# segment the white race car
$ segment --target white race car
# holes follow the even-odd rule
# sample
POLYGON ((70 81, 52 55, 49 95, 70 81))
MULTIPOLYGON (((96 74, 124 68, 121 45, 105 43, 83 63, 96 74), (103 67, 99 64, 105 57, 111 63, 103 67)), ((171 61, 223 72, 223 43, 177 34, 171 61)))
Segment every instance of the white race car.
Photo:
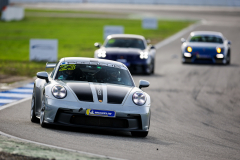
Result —
POLYGON ((37 75, 38 79, 35 80, 32 99, 31 112, 31 122, 37 122, 40 118, 40 123, 43 128, 46 124, 64 125, 76 127, 97 128, 114 130, 129 131, 135 136, 145 137, 148 133, 150 125, 150 115, 151 117, 150 107, 151 103, 150 96, 140 89, 150 85, 148 81, 141 80, 138 87, 135 86, 133 79, 126 66, 123 63, 107 60, 88 58, 71 57, 73 58, 63 58, 55 65, 47 65, 47 67, 54 67, 54 70, 49 74, 46 72, 38 72, 37 75))

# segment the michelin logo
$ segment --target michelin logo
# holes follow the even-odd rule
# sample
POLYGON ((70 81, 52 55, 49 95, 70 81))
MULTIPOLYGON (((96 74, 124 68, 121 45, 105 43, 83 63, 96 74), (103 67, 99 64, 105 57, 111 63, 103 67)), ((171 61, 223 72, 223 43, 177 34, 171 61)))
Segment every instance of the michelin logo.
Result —
POLYGON ((115 117, 115 112, 113 111, 107 111, 97 110, 87 109, 86 111, 86 115, 99 116, 104 116, 115 117))

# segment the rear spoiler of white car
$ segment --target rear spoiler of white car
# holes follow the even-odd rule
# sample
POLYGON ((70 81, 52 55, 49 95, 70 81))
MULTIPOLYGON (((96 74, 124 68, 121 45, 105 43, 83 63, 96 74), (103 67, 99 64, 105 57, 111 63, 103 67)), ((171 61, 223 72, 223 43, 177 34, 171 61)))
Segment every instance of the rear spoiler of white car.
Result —
POLYGON ((56 65, 56 63, 47 63, 49 62, 46 63, 45 72, 47 68, 54 68, 56 65))

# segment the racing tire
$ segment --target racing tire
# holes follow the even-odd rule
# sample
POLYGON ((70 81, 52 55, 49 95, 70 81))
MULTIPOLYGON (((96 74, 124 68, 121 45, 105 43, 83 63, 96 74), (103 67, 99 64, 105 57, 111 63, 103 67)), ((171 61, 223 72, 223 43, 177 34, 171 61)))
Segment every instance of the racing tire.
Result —
POLYGON ((44 124, 44 119, 45 115, 44 111, 41 111, 40 116, 40 123, 41 127, 45 128, 47 126, 45 122, 44 124))
POLYGON ((146 76, 147 75, 151 75, 154 71, 153 72, 154 68, 154 65, 153 60, 150 65, 149 65, 145 71, 146 76))
MULTIPOLYGON (((40 114, 40 124, 42 128, 43 126, 43 128, 48 126, 46 125, 48 124, 44 123, 45 117, 45 110, 44 112, 45 108, 44 102, 42 99, 42 106, 40 114)), ((43 94, 43 96, 44 96, 44 95, 43 94)))
POLYGON ((35 97, 33 94, 32 98, 31 107, 30 114, 30 118, 31 122, 35 123, 40 121, 39 120, 36 116, 35 113, 35 97))
POLYGON ((155 64, 153 61, 153 66, 151 74, 154 74, 155 64))
POLYGON ((228 53, 227 59, 227 63, 225 64, 230 65, 231 57, 230 53, 228 53))
POLYGON ((139 131, 133 131, 131 132, 132 136, 137 137, 146 137, 148 135, 148 131, 141 131, 143 132, 139 131))

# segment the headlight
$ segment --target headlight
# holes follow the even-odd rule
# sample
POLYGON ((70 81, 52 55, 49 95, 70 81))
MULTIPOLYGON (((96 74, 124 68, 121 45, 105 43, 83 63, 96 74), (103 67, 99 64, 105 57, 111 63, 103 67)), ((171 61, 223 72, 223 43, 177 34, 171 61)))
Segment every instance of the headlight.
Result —
POLYGON ((224 58, 224 55, 222 54, 216 54, 216 58, 224 58))
POLYGON ((142 92, 136 92, 134 93, 132 99, 133 97, 133 101, 136 105, 140 105, 140 106, 145 104, 146 102, 146 97, 144 93, 142 92))
POLYGON ((98 52, 98 57, 105 58, 106 56, 106 51, 102 50, 98 52))
POLYGON ((67 93, 66 89, 62 86, 60 85, 55 85, 52 89, 52 93, 55 98, 62 99, 66 97, 67 93))
POLYGON ((216 47, 217 53, 221 53, 222 49, 218 47, 217 49, 216 47))
POLYGON ((190 52, 192 52, 192 48, 191 47, 187 47, 187 51, 190 52))
POLYGON ((192 56, 191 53, 185 52, 184 55, 186 57, 191 57, 192 56))
POLYGON ((140 59, 148 59, 148 52, 140 52, 140 59))

